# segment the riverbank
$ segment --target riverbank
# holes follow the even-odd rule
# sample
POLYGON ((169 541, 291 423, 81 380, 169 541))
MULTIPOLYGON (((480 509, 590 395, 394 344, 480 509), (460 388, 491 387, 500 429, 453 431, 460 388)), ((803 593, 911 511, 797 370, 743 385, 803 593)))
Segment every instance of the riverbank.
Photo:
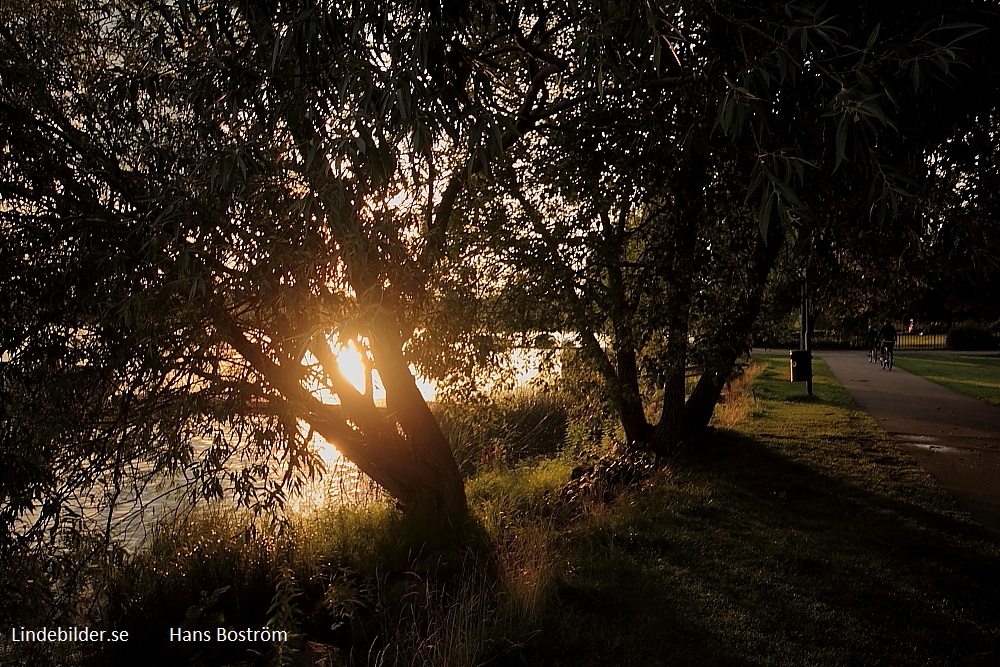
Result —
MULTIPOLYGON (((574 460, 557 459, 479 473, 469 484, 470 499, 493 551, 484 563, 459 562, 440 553, 405 571, 395 569, 398 519, 389 509, 318 513, 285 534, 248 533, 229 515, 208 516, 164 532, 147 557, 120 571, 104 627, 133 623, 135 655, 164 656, 165 664, 259 664, 277 661, 304 665, 322 659, 329 665, 675 665, 993 665, 1000 655, 1000 606, 992 592, 999 552, 994 538, 967 520, 944 491, 858 409, 820 361, 816 365, 816 396, 811 399, 787 380, 787 358, 767 359, 753 385, 722 407, 729 422, 697 456, 650 475, 640 465, 633 484, 615 489, 565 485, 574 460), (293 638, 283 647, 167 644, 159 635, 174 627, 192 631, 201 627, 288 629, 293 638)), ((105 645, 94 664, 132 664, 105 645)))

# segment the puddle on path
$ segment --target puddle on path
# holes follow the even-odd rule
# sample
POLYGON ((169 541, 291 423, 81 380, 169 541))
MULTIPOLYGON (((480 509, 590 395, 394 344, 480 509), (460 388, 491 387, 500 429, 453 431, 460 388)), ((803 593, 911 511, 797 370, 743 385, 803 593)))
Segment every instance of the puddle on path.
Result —
POLYGON ((904 440, 903 445, 935 453, 953 454, 962 452, 962 450, 958 448, 941 445, 917 442, 913 442, 909 440, 904 440))
POLYGON ((933 436, 904 433, 895 432, 891 434, 896 440, 901 441, 902 446, 907 446, 930 452, 939 453, 960 453, 962 449, 945 445, 937 444, 938 438, 933 436))

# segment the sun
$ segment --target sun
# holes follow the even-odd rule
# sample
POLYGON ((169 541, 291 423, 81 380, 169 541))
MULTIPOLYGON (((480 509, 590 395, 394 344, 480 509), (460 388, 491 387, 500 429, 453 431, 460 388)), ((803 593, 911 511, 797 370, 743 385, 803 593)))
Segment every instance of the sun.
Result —
POLYGON ((347 345, 340 345, 336 355, 338 366, 340 371, 351 385, 360 392, 365 392, 367 370, 363 359, 354 341, 349 341, 347 345))
MULTIPOLYGON (((377 363, 372 362, 371 358, 365 359, 364 344, 353 340, 333 342, 331 346, 341 373, 354 389, 363 394, 366 390, 366 379, 370 380, 370 399, 377 407, 384 407, 386 403, 386 392, 377 369, 377 363)), ((341 403, 341 399, 332 388, 318 379, 313 379, 309 386, 310 393, 324 404, 333 405, 341 403)), ((418 376, 415 367, 411 364, 409 369, 415 380, 416 385, 424 400, 430 403, 435 401, 437 388, 434 381, 418 376)), ((310 358, 311 363, 318 363, 314 358, 310 358)))
MULTIPOLYGON (((339 369, 349 383, 360 392, 364 392, 366 385, 366 376, 369 371, 371 364, 366 365, 357 341, 352 340, 336 345, 336 356, 339 369)), ((410 371, 414 375, 418 389, 426 401, 434 401, 436 392, 436 388, 434 383, 417 375, 415 369, 411 364, 410 371)), ((371 370, 372 399, 377 403, 384 403, 386 394, 377 370, 371 370)))

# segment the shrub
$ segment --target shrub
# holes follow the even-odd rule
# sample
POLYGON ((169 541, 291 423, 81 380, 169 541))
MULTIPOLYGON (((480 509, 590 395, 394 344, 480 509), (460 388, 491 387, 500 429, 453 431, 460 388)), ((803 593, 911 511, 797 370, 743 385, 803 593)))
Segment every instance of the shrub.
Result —
POLYGON ((656 461, 648 452, 630 450, 621 448, 604 456, 593 463, 579 466, 573 469, 570 480, 561 490, 562 499, 570 504, 593 500, 609 502, 622 490, 653 475, 657 469, 656 461))
POLYGON ((993 350, 998 348, 998 342, 996 336, 985 327, 973 324, 963 323, 953 327, 947 337, 947 348, 954 350, 993 350))

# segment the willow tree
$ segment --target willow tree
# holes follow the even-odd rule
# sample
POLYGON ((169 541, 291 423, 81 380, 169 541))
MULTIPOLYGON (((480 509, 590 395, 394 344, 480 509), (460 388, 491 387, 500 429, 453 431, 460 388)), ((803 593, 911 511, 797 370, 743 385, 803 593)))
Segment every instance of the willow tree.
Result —
POLYGON ((902 220, 919 229, 919 218, 902 213, 913 201, 913 165, 936 140, 913 132, 919 122, 909 107, 946 97, 960 48, 977 29, 959 9, 926 2, 902 12, 859 4, 676 2, 649 4, 602 2, 580 22, 605 38, 582 56, 595 75, 579 79, 591 94, 587 101, 547 124, 535 143, 524 145, 523 166, 498 187, 507 194, 485 236, 503 256, 513 257, 510 274, 531 294, 524 307, 537 313, 534 319, 576 334, 582 357, 597 374, 631 444, 667 457, 697 437, 709 423, 722 388, 747 350, 772 269, 784 252, 803 265, 811 248, 828 240, 898 234, 902 220), (692 394, 685 398, 685 369, 695 363, 701 370, 692 394))
POLYGON ((301 1, 169 2, 64 0, 47 6, 4 0, 0 17, 0 254, 3 358, 0 498, 4 540, 23 539, 72 516, 63 510, 77 493, 103 494, 108 506, 164 472, 196 471, 202 494, 215 497, 231 486, 241 502, 257 506, 280 500, 318 466, 308 442, 313 432, 326 438, 432 532, 455 536, 467 513, 463 484, 451 451, 414 379, 409 342, 416 333, 426 337, 439 282, 447 278, 452 230, 462 224, 461 198, 476 175, 564 102, 543 92, 562 65, 546 51, 546 16, 516 4, 474 11, 447 4, 301 1), (359 351, 367 367, 364 386, 351 385, 337 364, 338 347, 350 344, 359 351), (32 509, 38 519, 33 533, 17 526, 32 509), (385 389, 384 407, 373 396, 373 373, 385 389), (266 473, 276 467, 286 472, 276 480, 266 473))

